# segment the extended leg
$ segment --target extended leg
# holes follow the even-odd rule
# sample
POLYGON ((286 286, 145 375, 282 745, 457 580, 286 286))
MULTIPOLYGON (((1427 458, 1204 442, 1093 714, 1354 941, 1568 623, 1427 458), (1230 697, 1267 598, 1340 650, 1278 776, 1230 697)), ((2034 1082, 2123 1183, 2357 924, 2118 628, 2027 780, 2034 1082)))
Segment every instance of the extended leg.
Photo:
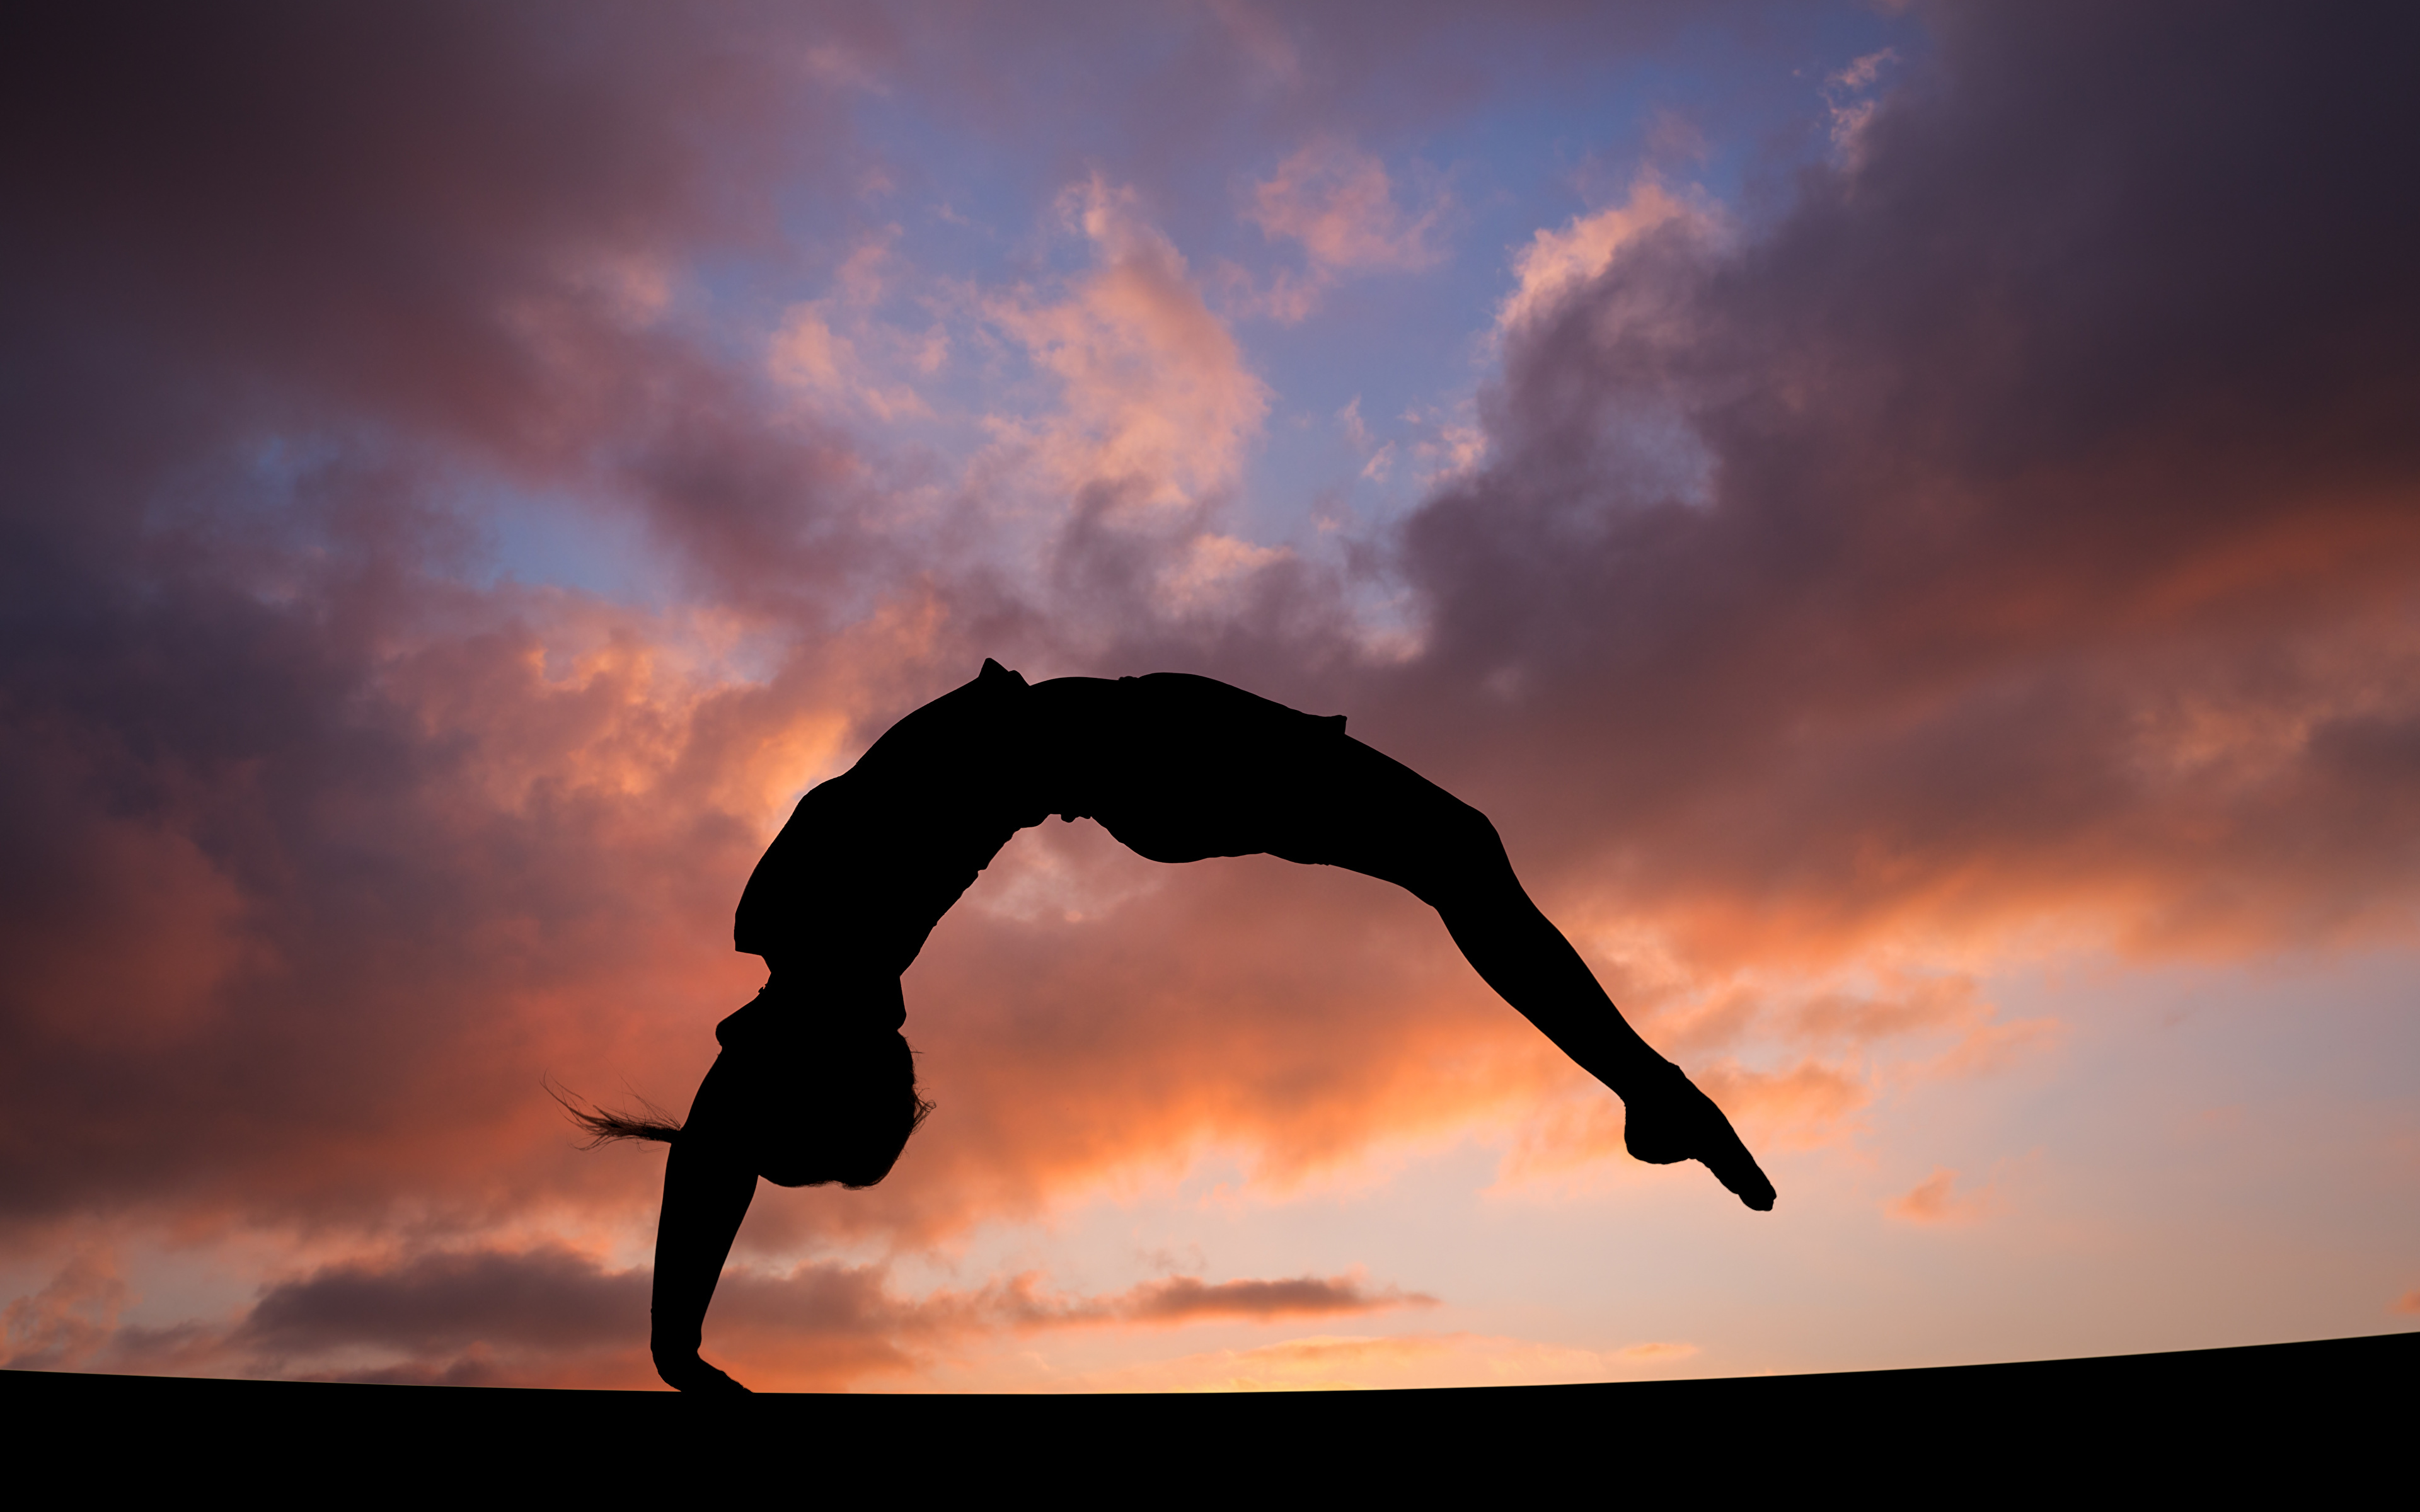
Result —
POLYGON ((1291 806, 1280 824, 1293 833, 1271 851, 1287 858, 1344 866, 1403 886, 1437 909, 1456 943, 1484 980, 1584 1069, 1623 1098, 1626 1111, 1625 1143, 1636 1158, 1659 1165, 1697 1158, 1750 1208, 1770 1210, 1775 1191, 1719 1108, 1630 1027, 1578 953, 1523 890, 1492 825, 1480 812, 1359 742, 1346 739, 1308 801, 1291 806))
POLYGON ((1625 1103, 1625 1144, 1634 1157, 1654 1165, 1697 1159, 1750 1208, 1764 1211, 1774 1206, 1775 1190, 1719 1108, 1673 1065, 1655 1053, 1624 1020, 1576 951, 1526 895, 1504 863, 1501 883, 1459 889, 1439 911, 1454 939, 1483 979, 1577 1063, 1617 1092, 1625 1103))

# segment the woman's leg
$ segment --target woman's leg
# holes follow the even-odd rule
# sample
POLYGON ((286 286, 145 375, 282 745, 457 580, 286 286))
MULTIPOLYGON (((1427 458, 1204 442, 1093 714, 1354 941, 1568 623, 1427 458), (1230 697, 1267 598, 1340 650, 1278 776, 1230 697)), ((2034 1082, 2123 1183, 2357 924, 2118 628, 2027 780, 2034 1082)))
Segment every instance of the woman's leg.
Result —
POLYGON ((1634 1157, 1658 1165, 1698 1158, 1751 1208, 1772 1207, 1774 1189, 1718 1108, 1630 1027, 1577 952, 1522 888, 1494 826, 1480 811, 1367 746, 1342 734, 1315 745, 1295 800, 1272 806, 1269 815, 1277 838, 1267 850, 1288 860, 1342 866, 1403 886, 1436 909, 1457 945, 1485 981, 1575 1061, 1625 1101, 1625 1142, 1634 1157))

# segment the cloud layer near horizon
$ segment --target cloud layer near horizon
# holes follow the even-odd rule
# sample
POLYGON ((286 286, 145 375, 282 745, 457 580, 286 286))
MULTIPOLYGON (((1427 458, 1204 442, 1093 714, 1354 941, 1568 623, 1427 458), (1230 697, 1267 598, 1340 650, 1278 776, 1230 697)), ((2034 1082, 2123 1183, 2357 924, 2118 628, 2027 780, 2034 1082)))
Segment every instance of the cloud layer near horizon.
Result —
MULTIPOLYGON (((1730 212, 1653 176, 1518 258, 1470 453, 1395 522, 1351 526, 1334 551, 1249 538, 1234 490, 1271 405, 1206 263, 1181 252, 1150 189, 1070 169, 1056 208, 1090 249, 1076 270, 931 300, 950 346, 1029 376, 959 471, 887 435, 830 355, 783 378, 782 310, 736 339, 712 269, 783 259, 783 222, 847 202, 857 74, 935 91, 971 66, 913 22, 734 8, 707 26, 634 8, 250 7, 125 27, 84 8, 11 23, 4 158, 17 205, 0 245, 8 479, 0 524, 1 1213, 28 1247, 93 1222, 318 1236, 226 1338, 256 1350, 533 1263, 601 1319, 644 1288, 543 1233, 605 1234, 645 1205, 654 1166, 574 1152, 538 1078, 685 1099, 756 964, 727 951, 729 906, 787 799, 991 655, 1032 675, 1194 670, 1325 713, 1488 810, 1535 890, 1654 1038, 1771 1139, 1816 1142, 1855 1111, 1877 1046, 1956 1077, 2055 1030, 1998 1021, 1965 978, 2029 936, 2214 958, 2410 933, 2420 835, 2420 322, 2410 189, 2380 159, 2409 133, 2395 40, 2357 17, 2051 6, 1945 8, 1845 147, 1730 212), (637 547, 656 577, 635 594, 523 584, 495 571, 500 499, 637 547), (1408 632, 1370 624, 1373 584, 1412 606, 1408 632)), ((1620 1111, 1486 995, 1419 905, 1373 884, 1252 859, 1168 872, 1058 825, 1016 842, 910 973, 911 1028, 942 1109, 898 1178, 850 1204, 777 1208, 751 1231, 767 1253, 845 1240, 914 1248, 1219 1146, 1281 1187, 1383 1145, 1485 1124, 1540 1169, 1617 1149, 1620 1111)), ((1306 249, 1315 279, 1404 274, 1443 257, 1437 197, 1414 205, 1309 104, 1368 17, 1297 31, 1204 30, 1203 111, 1234 68, 1290 100, 1238 214, 1306 249)), ((877 1308, 821 1333, 771 1290, 738 1312, 794 1320, 778 1369, 818 1382, 895 1368, 911 1325, 877 1308)), ((630 1359, 574 1369, 518 1335, 520 1379, 629 1379, 630 1359)), ((1201 1284, 1085 1305, 1134 1321, 1228 1292, 1201 1284)), ((437 1374, 483 1333, 375 1339, 437 1374)), ((780 1286, 880 1289, 880 1274, 830 1263, 780 1286)), ((1334 1313, 1398 1295, 1351 1281, 1224 1285, 1331 1287, 1334 1313)), ((982 1288, 962 1326, 1011 1327, 982 1288)), ((1022 95, 953 106, 1013 120, 1022 95)))

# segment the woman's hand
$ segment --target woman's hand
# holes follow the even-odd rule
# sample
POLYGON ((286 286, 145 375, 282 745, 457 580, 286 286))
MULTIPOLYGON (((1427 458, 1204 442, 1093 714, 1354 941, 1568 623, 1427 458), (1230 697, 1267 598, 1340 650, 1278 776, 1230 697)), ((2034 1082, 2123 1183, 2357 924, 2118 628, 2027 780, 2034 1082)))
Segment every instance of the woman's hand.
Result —
POLYGON ((719 1057, 697 1095, 669 1155, 655 1259, 650 1327, 651 1348, 659 1377, 680 1391, 743 1392, 747 1389, 699 1358, 704 1319, 736 1235, 751 1205, 757 1177, 730 1135, 735 1116, 728 1059, 719 1057))
POLYGON ((654 1361, 659 1376, 666 1383, 680 1391, 727 1394, 752 1394, 749 1389, 718 1368, 705 1362, 694 1348, 686 1350, 669 1350, 655 1352, 654 1361))

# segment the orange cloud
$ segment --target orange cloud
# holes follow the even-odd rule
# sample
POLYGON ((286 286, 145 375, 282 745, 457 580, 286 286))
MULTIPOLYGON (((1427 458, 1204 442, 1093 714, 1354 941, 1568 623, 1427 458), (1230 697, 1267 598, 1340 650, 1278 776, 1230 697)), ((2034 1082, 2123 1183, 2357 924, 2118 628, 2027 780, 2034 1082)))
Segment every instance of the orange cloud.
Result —
POLYGON ((1994 1211, 1999 1204, 1997 1178, 1961 1193, 1955 1188, 1959 1172, 1947 1167, 1937 1167, 1931 1175, 1906 1193, 1885 1203, 1885 1211, 1894 1218, 1921 1225, 1964 1224, 1976 1221, 1994 1211))

